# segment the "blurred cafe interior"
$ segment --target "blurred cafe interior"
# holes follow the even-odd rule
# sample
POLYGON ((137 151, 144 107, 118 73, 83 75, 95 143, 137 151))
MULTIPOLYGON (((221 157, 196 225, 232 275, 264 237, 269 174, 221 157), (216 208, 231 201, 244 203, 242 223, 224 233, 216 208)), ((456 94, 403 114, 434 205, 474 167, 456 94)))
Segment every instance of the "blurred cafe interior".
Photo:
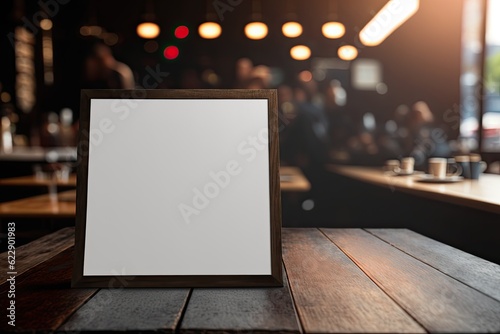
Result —
POLYGON ((1 5, 0 120, 0 192, 1 246, 5 252, 5 225, 12 220, 17 223, 17 243, 25 243, 75 223, 75 165, 81 89, 277 89, 278 95, 282 209, 283 227, 407 228, 493 262, 500 262, 500 0, 310 0, 233 0, 140 1, 55 0, 4 0, 1 5))

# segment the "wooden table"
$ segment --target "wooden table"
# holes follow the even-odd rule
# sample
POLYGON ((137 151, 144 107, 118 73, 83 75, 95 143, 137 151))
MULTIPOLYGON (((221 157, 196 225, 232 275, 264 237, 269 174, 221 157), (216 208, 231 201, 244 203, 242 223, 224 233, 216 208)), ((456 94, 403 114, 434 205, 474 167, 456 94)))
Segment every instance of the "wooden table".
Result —
MULTIPOLYGON (((289 191, 304 192, 310 190, 311 185, 299 168, 284 166, 280 168, 281 184, 281 191, 289 191)), ((0 186, 47 186, 54 182, 50 179, 38 179, 33 175, 0 179, 0 186)), ((71 174, 68 180, 56 180, 56 186, 69 186, 76 187, 76 174, 71 174)))
POLYGON ((53 198, 48 194, 40 195, 8 202, 0 203, 0 218, 5 217, 9 218, 22 217, 51 218, 71 218, 75 217, 76 211, 76 190, 68 190, 57 194, 57 198, 53 198))
POLYGON ((55 183, 56 186, 76 187, 76 174, 71 174, 67 180, 56 179, 55 182, 51 179, 47 178, 42 178, 44 179, 37 178, 33 175, 17 177, 8 178, 0 179, 0 186, 13 186, 36 187, 47 186, 51 185, 55 183))
POLYGON ((305 192, 309 191, 311 187, 310 183, 299 168, 295 167, 285 166, 280 166, 280 177, 281 191, 286 192, 305 192))
POLYGON ((333 172, 353 179, 383 187, 386 187, 392 190, 397 190, 428 198, 465 206, 494 213, 500 214, 500 176, 491 174, 482 174, 479 180, 465 180, 456 183, 438 184, 423 183, 416 180, 416 176, 393 176, 389 173, 384 172, 381 168, 376 168, 352 166, 329 165, 327 168, 333 172))
MULTIPOLYGON (((64 218, 70 218, 75 216, 76 210, 76 190, 71 190, 59 193, 57 200, 55 201, 47 194, 12 201, 8 202, 0 203, 0 217, 12 218, 19 217, 64 218)), ((281 167, 280 171, 285 178, 281 182, 281 190, 284 192, 303 192, 310 190, 310 183, 302 173, 299 168, 293 167, 281 167)), ((2 182, 0 179, 0 185, 11 185, 15 184, 19 185, 23 184, 26 185, 36 182, 33 177, 28 176, 19 178, 6 179, 2 182)), ((70 186, 74 183, 76 186, 76 178, 72 176, 66 185, 70 186)))
MULTIPOLYGON (((16 306, 16 330, 37 332, 68 331, 130 331, 182 333, 205 332, 279 332, 283 333, 374 332, 500 332, 500 266, 473 256, 405 229, 283 229, 283 263, 286 276, 285 286, 281 288, 157 289, 119 289, 127 283, 116 278, 110 285, 118 289, 70 289, 73 259, 73 229, 66 228, 35 242, 17 249, 16 306)), ((1 332, 13 330, 4 318, 0 323, 1 332)), ((0 295, 7 296, 8 283, 0 285, 0 295)), ((6 263, 6 253, 0 255, 1 263, 6 263)))
POLYGON ((77 161, 77 147, 55 147, 51 148, 35 147, 15 147, 13 151, 9 153, 1 152, 0 155, 0 161, 34 162, 61 161, 77 161))

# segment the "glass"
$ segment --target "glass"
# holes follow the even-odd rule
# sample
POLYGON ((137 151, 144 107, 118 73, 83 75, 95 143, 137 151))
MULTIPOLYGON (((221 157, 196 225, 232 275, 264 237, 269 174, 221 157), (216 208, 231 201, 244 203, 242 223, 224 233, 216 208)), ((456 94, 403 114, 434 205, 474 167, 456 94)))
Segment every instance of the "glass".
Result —
POLYGON ((486 24, 484 74, 484 111, 482 123, 483 130, 482 147, 482 152, 500 152, 500 32, 500 0, 488 0, 487 5, 486 24))

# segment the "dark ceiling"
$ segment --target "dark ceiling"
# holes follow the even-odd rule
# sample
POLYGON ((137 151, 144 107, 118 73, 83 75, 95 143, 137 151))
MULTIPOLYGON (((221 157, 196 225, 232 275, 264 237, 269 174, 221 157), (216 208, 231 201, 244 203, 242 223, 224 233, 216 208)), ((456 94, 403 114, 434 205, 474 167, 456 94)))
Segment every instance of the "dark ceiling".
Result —
MULTIPOLYGON (((384 95, 370 92, 350 91, 349 106, 355 116, 370 110, 377 114, 390 114, 400 103, 411 104, 418 100, 426 100, 439 115, 460 103, 459 94, 461 20, 462 0, 422 0, 418 13, 397 30, 382 44, 373 48, 364 47, 357 42, 357 32, 388 2, 384 0, 346 0, 330 1, 324 0, 294 1, 274 0, 262 1, 262 20, 269 25, 269 36, 260 41, 251 41, 244 37, 243 27, 252 17, 252 0, 213 0, 205 1, 191 0, 177 1, 157 0, 152 2, 161 31, 158 41, 160 48, 157 52, 150 54, 144 51, 144 41, 136 35, 135 28, 146 12, 146 1, 122 0, 93 1, 63 0, 68 3, 60 6, 60 11, 54 17, 55 86, 51 89, 42 91, 44 103, 39 108, 57 110, 68 105, 77 109, 82 57, 85 52, 85 41, 79 33, 80 26, 95 23, 120 36, 119 43, 112 48, 118 59, 130 65, 139 79, 145 75, 147 66, 158 66, 172 74, 166 84, 166 88, 179 86, 179 72, 190 68, 197 69, 212 68, 223 77, 223 87, 230 87, 234 73, 234 62, 241 57, 249 57, 254 63, 282 68, 288 79, 295 78, 299 70, 310 69, 313 57, 336 57, 337 48, 343 44, 354 44, 359 46, 359 57, 377 59, 383 66, 384 80, 388 87, 388 93, 384 95), (197 26, 205 20, 208 11, 213 13, 213 5, 216 1, 226 3, 241 3, 225 13, 220 21, 224 33, 216 40, 203 40, 196 33, 197 26), (338 40, 328 40, 321 35, 321 26, 333 12, 346 27, 346 35, 338 40), (282 37, 281 26, 289 17, 289 9, 296 14, 296 19, 304 26, 304 34, 295 40, 282 37), (305 61, 296 61, 290 58, 289 49, 296 44, 306 44, 312 49, 312 59, 305 61), (180 48, 180 57, 174 61, 165 60, 162 55, 162 47, 174 43, 180 48), (172 29, 181 24, 187 25, 192 31, 186 40, 175 40, 172 29)), ((13 53, 5 38, 1 44, 8 52, 2 52, 1 74, 6 85, 13 84, 13 53)), ((20 22, 12 19, 12 5, 21 0, 10 0, 2 3, 4 17, 2 25, 7 32, 20 22)), ((25 14, 27 18, 40 9, 37 1, 26 1, 25 14)))

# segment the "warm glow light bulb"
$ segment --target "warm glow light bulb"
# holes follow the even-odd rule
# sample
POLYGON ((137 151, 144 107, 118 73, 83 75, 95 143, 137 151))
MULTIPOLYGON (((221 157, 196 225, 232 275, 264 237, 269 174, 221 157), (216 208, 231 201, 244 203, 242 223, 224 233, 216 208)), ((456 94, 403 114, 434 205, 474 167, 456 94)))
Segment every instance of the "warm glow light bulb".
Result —
POLYGON ((344 45, 338 49, 338 55, 340 59, 348 61, 352 60, 356 58, 358 54, 358 51, 354 46, 350 45, 344 45))
POLYGON ((221 34, 222 30, 220 25, 218 23, 214 22, 206 22, 202 24, 201 24, 198 29, 199 36, 205 39, 214 39, 218 38, 221 34))
POLYGON ((53 24, 51 20, 49 19, 42 19, 40 22, 40 27, 44 30, 48 30, 52 29, 53 24))
POLYGON ((251 22, 244 27, 245 35, 250 39, 254 40, 258 40, 262 39, 266 37, 268 33, 268 29, 267 25, 261 22, 251 22))
POLYGON ((305 60, 311 57, 311 52, 310 48, 304 45, 298 45, 293 47, 290 50, 290 54, 293 59, 298 60, 305 60))
POLYGON ((300 23, 291 21, 293 22, 286 22, 282 27, 282 32, 285 37, 294 38, 295 38, 301 35, 303 31, 302 25, 300 23))
POLYGON ((342 37, 345 33, 345 28, 343 24, 339 22, 328 22, 322 25, 322 32, 325 37, 331 39, 337 39, 342 37))
POLYGON ((146 39, 152 39, 156 38, 159 34, 160 33, 160 29, 158 25, 154 23, 150 22, 145 22, 138 25, 136 30, 139 37, 146 39))

